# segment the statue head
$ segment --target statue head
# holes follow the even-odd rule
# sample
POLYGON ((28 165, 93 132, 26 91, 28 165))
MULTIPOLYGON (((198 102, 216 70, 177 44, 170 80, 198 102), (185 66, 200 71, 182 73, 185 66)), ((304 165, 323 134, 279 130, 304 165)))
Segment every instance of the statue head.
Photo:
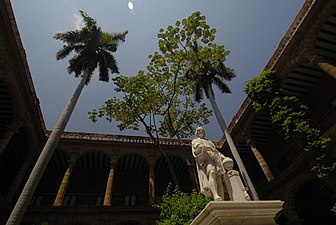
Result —
POLYGON ((195 133, 196 137, 203 138, 205 137, 205 132, 203 127, 197 127, 195 131, 195 133))

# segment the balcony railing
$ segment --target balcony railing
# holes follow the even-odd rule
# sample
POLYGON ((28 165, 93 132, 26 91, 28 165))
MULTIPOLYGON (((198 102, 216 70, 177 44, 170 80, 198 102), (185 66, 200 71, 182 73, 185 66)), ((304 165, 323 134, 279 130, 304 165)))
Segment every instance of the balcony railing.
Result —
MULTIPOLYGON (((70 207, 77 206, 103 206, 104 195, 100 194, 84 194, 70 193, 65 195, 62 206, 66 206, 70 207)), ((149 204, 149 197, 145 195, 125 195, 119 194, 121 195, 112 195, 112 206, 123 206, 127 207, 148 206, 149 204)), ((48 206, 52 206, 55 199, 56 195, 55 193, 39 193, 33 197, 31 202, 30 207, 35 208, 33 207, 48 206)))

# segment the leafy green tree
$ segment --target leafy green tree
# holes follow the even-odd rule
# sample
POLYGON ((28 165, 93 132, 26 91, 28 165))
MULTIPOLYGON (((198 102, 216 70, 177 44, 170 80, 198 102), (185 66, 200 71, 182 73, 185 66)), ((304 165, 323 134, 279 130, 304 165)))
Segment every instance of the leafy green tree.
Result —
POLYGON ((174 67, 165 63, 165 59, 160 54, 155 53, 150 62, 146 73, 140 70, 136 76, 129 77, 125 76, 118 76, 113 80, 116 86, 115 91, 122 94, 121 98, 114 97, 106 102, 100 109, 89 112, 90 118, 94 123, 99 118, 105 118, 110 122, 114 121, 118 124, 117 127, 121 130, 129 129, 138 130, 142 127, 164 157, 168 165, 169 170, 174 180, 175 184, 178 184, 178 180, 166 152, 162 150, 160 142, 160 137, 178 137, 182 144, 184 144, 181 139, 188 137, 194 132, 193 126, 203 123, 209 123, 207 118, 211 115, 211 111, 206 108, 205 104, 197 105, 192 99, 192 86, 185 80, 177 77, 183 72, 182 66, 174 67))
POLYGON ((177 66, 185 66, 185 72, 182 77, 192 83, 195 100, 199 103, 203 98, 203 93, 209 99, 217 120, 225 136, 234 158, 253 199, 259 199, 251 181, 243 163, 240 157, 221 113, 216 103, 212 86, 215 85, 223 93, 230 93, 230 89, 225 82, 233 79, 235 75, 233 70, 225 66, 225 61, 230 52, 226 50, 223 45, 217 45, 214 41, 215 39, 216 29, 209 26, 206 22, 205 17, 199 12, 194 12, 191 16, 181 21, 177 21, 174 26, 168 26, 167 29, 160 29, 158 36, 158 41, 159 49, 163 55, 167 63, 177 66))
POLYGON ((204 208, 210 201, 210 199, 205 197, 204 195, 194 190, 192 193, 183 193, 177 185, 173 190, 173 185, 168 185, 167 189, 162 199, 162 203, 156 206, 160 211, 160 218, 157 222, 158 225, 189 225, 204 208))
POLYGON ((109 72, 114 73, 118 73, 118 67, 113 55, 120 43, 125 41, 127 31, 120 33, 113 33, 103 32, 95 20, 82 11, 80 11, 85 26, 79 30, 69 31, 55 34, 54 38, 61 41, 65 44, 56 54, 57 60, 63 59, 73 52, 75 53, 69 61, 68 72, 75 74, 75 77, 81 77, 81 80, 76 89, 73 95, 68 102, 60 116, 45 145, 40 155, 14 208, 7 222, 7 225, 16 225, 20 223, 35 190, 55 149, 75 106, 84 85, 89 83, 95 69, 99 67, 99 80, 107 82, 109 79, 109 72))

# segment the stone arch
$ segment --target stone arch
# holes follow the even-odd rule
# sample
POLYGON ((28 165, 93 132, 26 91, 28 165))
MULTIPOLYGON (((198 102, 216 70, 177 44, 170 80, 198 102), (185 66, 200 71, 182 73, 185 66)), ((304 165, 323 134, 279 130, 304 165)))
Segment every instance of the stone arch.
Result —
POLYGON ((14 79, 15 75, 14 77, 13 71, 9 68, 1 68, 0 73, 4 73, 4 74, 0 79, 2 86, 8 87, 7 88, 11 97, 11 99, 13 107, 13 122, 18 122, 19 120, 20 124, 22 119, 21 117, 25 114, 25 112, 24 108, 25 104, 20 93, 20 90, 14 79))
POLYGON ((319 33, 322 27, 327 21, 331 14, 332 15, 336 10, 336 2, 334 1, 329 1, 325 6, 324 4, 323 10, 319 12, 319 14, 315 20, 315 21, 313 24, 310 28, 305 38, 302 43, 303 47, 304 48, 313 49, 319 33))
POLYGON ((122 205, 126 206, 145 205, 149 205, 149 164, 146 158, 139 154, 131 153, 126 154, 122 154, 116 162, 114 176, 112 192, 112 205, 122 205))
POLYGON ((102 205, 104 197, 107 181, 110 165, 110 157, 102 152, 98 151, 91 151, 84 154, 71 159, 76 161, 75 162, 73 171, 69 185, 62 205, 102 205))
POLYGON ((284 201, 285 202, 283 207, 286 215, 290 221, 294 221, 299 219, 299 218, 295 209, 295 197, 297 192, 301 185, 310 180, 317 179, 317 178, 316 174, 315 174, 310 171, 305 170, 293 176, 291 180, 283 187, 281 193, 281 197, 284 201))
POLYGON ((132 149, 128 149, 127 151, 123 151, 118 153, 118 154, 113 157, 113 161, 116 162, 117 162, 122 158, 128 155, 137 155, 143 157, 146 161, 147 165, 151 161, 150 158, 149 154, 143 151, 140 151, 132 149))
MULTIPOLYGON (((280 68, 279 68, 278 72, 281 77, 284 78, 294 69, 301 64, 312 64, 312 62, 318 54, 316 51, 316 45, 323 28, 331 17, 335 17, 336 11, 336 1, 330 1, 323 7, 324 9, 319 14, 314 21, 311 26, 306 33, 304 38, 296 50, 296 51, 287 63, 280 68)), ((325 55, 320 55, 323 56, 325 55)))

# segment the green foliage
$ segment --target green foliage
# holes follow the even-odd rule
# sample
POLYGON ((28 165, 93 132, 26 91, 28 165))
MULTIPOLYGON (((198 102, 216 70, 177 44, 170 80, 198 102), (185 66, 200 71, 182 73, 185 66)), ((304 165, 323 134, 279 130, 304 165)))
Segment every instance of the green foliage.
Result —
POLYGON ((118 123, 117 127, 121 130, 130 129, 139 130, 140 125, 143 125, 148 135, 155 138, 157 134, 164 137, 173 137, 177 135, 182 138, 190 136, 193 132, 193 126, 208 122, 211 111, 206 108, 205 104, 197 106, 191 97, 191 86, 186 80, 178 79, 169 72, 165 73, 147 72, 139 71, 138 75, 133 77, 119 76, 114 79, 116 87, 115 91, 123 94, 122 98, 115 97, 106 101, 104 105, 98 110, 94 110, 90 113, 90 119, 95 122, 99 118, 105 117, 110 123, 114 120, 118 123))
POLYGON ((62 48, 56 53, 56 59, 59 60, 66 58, 73 52, 74 54, 69 61, 69 65, 67 69, 69 74, 74 73, 76 78, 85 72, 89 74, 86 84, 88 84, 94 71, 98 66, 99 70, 99 80, 106 82, 109 82, 109 72, 114 73, 119 73, 118 67, 114 57, 113 53, 117 51, 117 48, 120 43, 125 41, 125 38, 128 32, 126 31, 119 33, 113 33, 103 32, 95 20, 82 11, 80 11, 81 16, 85 26, 79 30, 69 31, 55 34, 54 38, 63 42, 64 44, 62 48))
POLYGON ((336 203, 331 210, 331 211, 335 213, 336 216, 336 203))
MULTIPOLYGON (((280 86, 280 79, 276 76, 274 71, 265 70, 258 76, 251 80, 245 88, 246 92, 252 101, 252 105, 256 111, 264 111, 270 114, 273 124, 282 131, 284 137, 298 148, 308 151, 315 149, 316 150, 321 150, 325 148, 330 139, 328 138, 321 137, 319 129, 312 128, 307 118, 307 113, 308 107, 302 104, 298 98, 294 96, 289 96, 280 86)), ((318 173, 320 177, 324 177, 328 173, 335 170, 335 164, 332 163, 327 166, 324 162, 324 156, 317 158, 317 164, 313 169, 318 173)))
POLYGON ((280 88, 280 80, 275 76, 274 75, 273 71, 268 70, 264 70, 260 75, 249 81, 248 85, 246 85, 245 90, 248 95, 252 101, 252 105, 253 107, 256 111, 260 111, 265 109, 268 108, 268 104, 272 102, 274 98, 278 96, 280 91, 282 91, 280 88))
POLYGON ((313 170, 317 172, 320 178, 324 178, 327 177, 332 174, 335 174, 336 171, 335 152, 333 156, 331 156, 327 157, 326 154, 324 154, 316 158, 317 163, 313 168, 313 170))
POLYGON ((171 184, 169 184, 165 193, 162 200, 162 203, 156 206, 160 211, 160 218, 157 222, 158 225, 189 225, 192 221, 204 208, 211 200, 207 198, 202 194, 198 192, 194 191, 191 193, 186 193, 181 191, 179 187, 173 188, 171 184))
POLYGON ((155 52, 147 57, 151 60, 144 71, 140 70, 137 75, 132 77, 124 76, 119 76, 114 79, 116 92, 121 93, 123 97, 119 98, 115 97, 107 101, 100 109, 89 112, 91 120, 95 122, 99 118, 105 118, 111 122, 114 120, 118 123, 117 127, 121 130, 130 129, 139 130, 140 125, 143 125, 147 134, 155 141, 158 136, 185 138, 193 134, 193 127, 208 123, 208 118, 211 114, 210 110, 206 108, 205 104, 197 105, 192 97, 195 84, 184 78, 184 76, 190 68, 191 60, 195 55, 191 49, 192 45, 191 42, 196 41, 201 38, 210 45, 203 48, 202 54, 206 54, 203 58, 216 58, 218 62, 220 57, 224 57, 227 53, 221 51, 225 48, 218 47, 212 42, 214 37, 205 21, 205 17, 196 12, 186 19, 181 22, 177 21, 174 26, 168 26, 167 29, 160 29, 158 36, 159 40, 158 43, 160 52, 155 52))
POLYGON ((206 18, 198 11, 193 13, 187 18, 176 22, 174 26, 169 26, 165 29, 161 28, 158 35, 159 40, 158 43, 161 54, 165 61, 161 63, 170 63, 176 66, 184 67, 182 75, 190 81, 194 86, 194 98, 199 102, 202 100, 204 91, 208 98, 208 89, 212 90, 212 84, 216 85, 222 93, 231 93, 228 87, 223 81, 234 79, 235 75, 232 70, 224 66, 224 62, 229 54, 230 52, 225 49, 223 45, 217 45, 214 41, 215 39, 216 29, 209 26, 206 22, 206 18))

